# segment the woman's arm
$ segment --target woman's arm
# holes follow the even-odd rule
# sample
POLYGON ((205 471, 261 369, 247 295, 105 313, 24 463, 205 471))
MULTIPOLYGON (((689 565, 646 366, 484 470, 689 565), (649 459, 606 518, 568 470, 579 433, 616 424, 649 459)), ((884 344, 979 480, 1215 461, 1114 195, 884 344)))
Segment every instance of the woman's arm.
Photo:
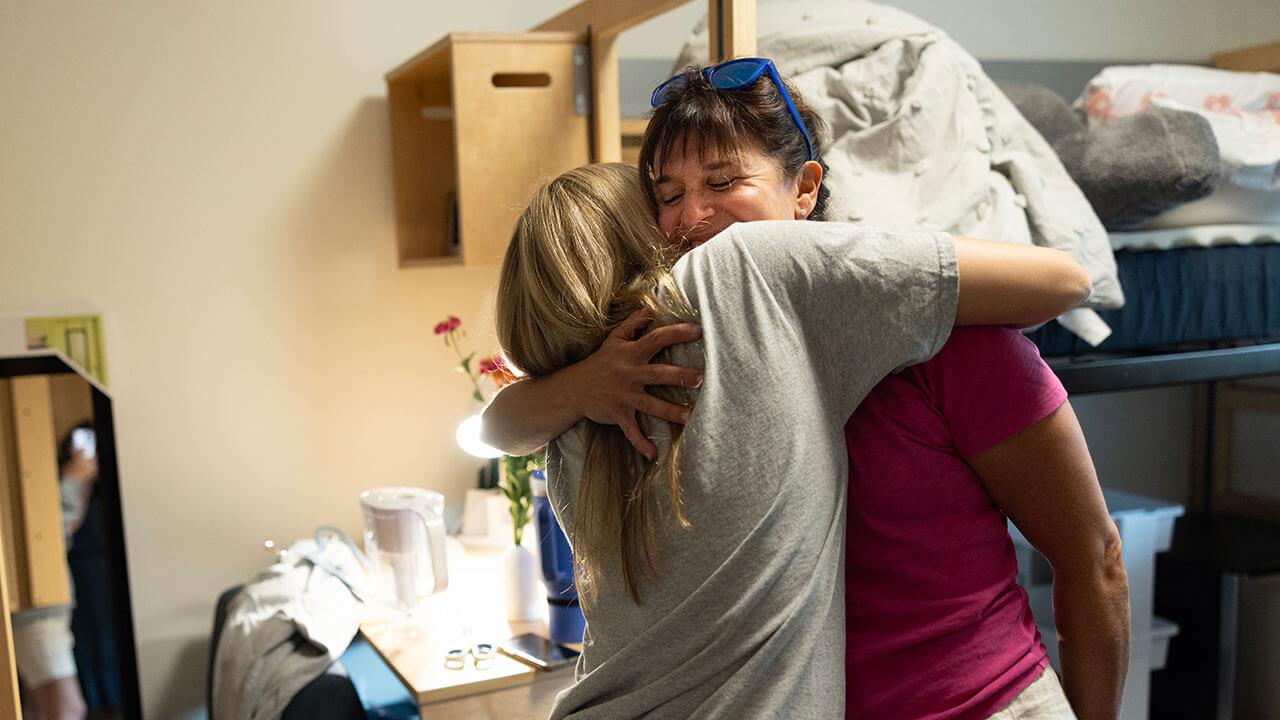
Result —
POLYGON ((701 383, 702 373, 699 369, 649 363, 653 356, 668 346, 698 339, 702 332, 695 324, 678 324, 661 327, 636 337, 652 319, 651 311, 641 310, 631 315, 609 335, 598 350, 583 360, 547 376, 520 380, 502 389, 483 412, 481 436, 484 442, 509 454, 523 455, 540 448, 584 417, 598 423, 618 425, 635 448, 650 459, 656 457, 656 447, 644 435, 635 417, 638 412, 673 422, 684 423, 689 410, 647 394, 646 385, 678 385, 691 387, 701 383))
POLYGON ((1065 693, 1080 720, 1117 718, 1129 659, 1130 626, 1127 576, 1123 565, 1119 534, 1107 510, 1083 435, 1070 404, 1066 402, 1051 414, 987 450, 967 459, 996 502, 1053 568, 1053 603, 1065 693))
POLYGON ((1090 296, 1091 284, 1088 275, 1067 253, 1055 249, 982 240, 956 236, 955 241, 959 275, 959 301, 955 325, 1003 325, 1026 328, 1047 321, 1077 306, 1090 296))
POLYGON ((59 486, 60 502, 65 536, 68 540, 80 528, 83 523, 90 499, 99 476, 99 467, 96 455, 89 455, 84 449, 72 448, 70 459, 59 467, 59 486))
MULTIPOLYGON (((635 337, 652 319, 646 311, 639 311, 617 328, 593 355, 552 375, 519 381, 501 390, 483 413, 482 440, 509 454, 526 454, 542 446, 584 417, 600 423, 618 425, 637 450, 652 459, 657 448, 643 435, 636 418, 637 412, 674 422, 684 422, 686 410, 645 393, 644 385, 697 385, 702 375, 697 369, 648 363, 655 354, 667 346, 698 339, 693 325, 671 325, 635 337)), ((994 324, 1028 326, 1044 322, 1078 305, 1089 295, 1090 283, 1087 274, 1066 253, 1051 249, 955 237, 960 289, 956 325, 994 324)))

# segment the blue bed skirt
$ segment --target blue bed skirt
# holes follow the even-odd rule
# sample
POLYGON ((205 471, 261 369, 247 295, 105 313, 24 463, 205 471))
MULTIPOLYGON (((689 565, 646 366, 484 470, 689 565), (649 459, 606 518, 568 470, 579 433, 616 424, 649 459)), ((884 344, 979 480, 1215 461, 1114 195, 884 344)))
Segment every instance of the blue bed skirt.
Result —
POLYGON ((1174 351, 1280 338, 1280 244, 1265 244, 1185 248, 1165 250, 1120 250, 1115 253, 1119 277, 1127 300, 1123 308, 1098 313, 1112 329, 1112 335, 1097 347, 1090 346, 1053 321, 1029 334, 1045 357, 1174 351))

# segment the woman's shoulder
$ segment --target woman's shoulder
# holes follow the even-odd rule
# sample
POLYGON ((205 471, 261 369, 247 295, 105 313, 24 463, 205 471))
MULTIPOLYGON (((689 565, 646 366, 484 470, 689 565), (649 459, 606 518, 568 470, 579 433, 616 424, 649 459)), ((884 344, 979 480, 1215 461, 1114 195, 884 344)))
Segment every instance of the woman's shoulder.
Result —
POLYGON ((1053 381, 1053 375, 1042 359, 1036 345, 1019 330, 1001 326, 970 326, 954 328, 942 349, 932 358, 919 366, 917 371, 927 377, 945 377, 949 376, 998 378, 1002 384, 1016 381, 1029 383, 1053 381))
POLYGON ((1038 347, 1019 330, 1004 326, 988 326, 963 326, 954 328, 938 357, 981 357, 991 361, 1008 354, 1018 357, 1039 357, 1038 347))
POLYGON ((836 248, 857 248, 860 252, 887 255, 909 252, 914 240, 932 243, 949 236, 945 233, 926 232, 896 233, 870 226, 831 221, 782 220, 763 220, 735 223, 691 251, 682 260, 691 263, 702 261, 716 262, 724 256, 748 256, 765 260, 772 258, 787 258, 793 262, 808 256, 819 258, 827 256, 836 248))

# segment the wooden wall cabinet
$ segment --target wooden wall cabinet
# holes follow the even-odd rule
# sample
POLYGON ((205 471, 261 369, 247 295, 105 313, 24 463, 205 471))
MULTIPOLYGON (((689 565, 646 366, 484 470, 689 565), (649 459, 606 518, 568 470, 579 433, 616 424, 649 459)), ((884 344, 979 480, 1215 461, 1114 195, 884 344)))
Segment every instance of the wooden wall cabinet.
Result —
MULTIPOLYGON (((617 37, 623 31, 689 1, 685 0, 584 0, 525 33, 451 33, 385 75, 388 91, 399 266, 448 264, 499 265, 519 215, 537 186, 566 170, 590 162, 635 161, 637 136, 644 123, 624 122, 619 118, 617 37)), ((755 53, 755 0, 707 0, 711 61, 755 53)))
POLYGON ((399 262, 402 266, 432 264, 494 265, 500 262, 518 216, 539 183, 590 160, 589 72, 585 33, 531 32, 514 34, 452 33, 386 75, 389 99, 399 262))

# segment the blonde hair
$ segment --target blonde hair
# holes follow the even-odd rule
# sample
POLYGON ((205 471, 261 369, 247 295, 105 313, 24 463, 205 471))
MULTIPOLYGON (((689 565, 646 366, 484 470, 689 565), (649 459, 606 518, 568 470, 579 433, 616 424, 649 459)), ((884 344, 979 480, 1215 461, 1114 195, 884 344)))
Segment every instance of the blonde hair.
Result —
MULTIPOLYGON (((511 365, 532 376, 546 375, 586 358, 631 313, 643 307, 655 312, 651 327, 693 320, 694 314, 668 272, 675 257, 653 222, 636 168, 618 163, 588 165, 567 172, 539 188, 520 218, 502 264, 497 301, 496 323, 499 343, 511 365)), ((655 528, 664 517, 658 490, 665 484, 674 521, 682 528, 689 528, 680 497, 679 462, 684 426, 668 422, 670 441, 652 464, 631 446, 619 426, 588 423, 583 439, 584 453, 571 533, 579 590, 585 601, 592 601, 597 581, 620 559, 624 583, 634 603, 640 605, 639 578, 656 579, 659 559, 655 528)), ((648 392, 691 408, 695 392, 686 388, 654 387, 648 392)), ((652 438, 657 420, 639 415, 644 434, 652 438)))

